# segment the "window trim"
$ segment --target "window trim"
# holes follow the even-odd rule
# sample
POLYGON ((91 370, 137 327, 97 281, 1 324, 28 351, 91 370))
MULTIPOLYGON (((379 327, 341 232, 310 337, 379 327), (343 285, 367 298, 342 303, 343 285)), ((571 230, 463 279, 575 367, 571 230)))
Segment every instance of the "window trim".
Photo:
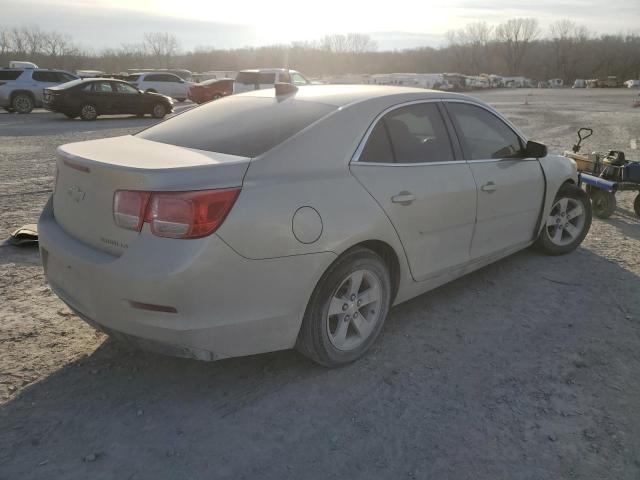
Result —
POLYGON ((363 136, 350 160, 350 164, 359 165, 382 166, 400 166, 404 167, 434 165, 444 165, 465 162, 465 158, 458 158, 458 151, 455 147, 455 144, 458 140, 456 135, 455 142, 449 125, 438 104, 442 102, 442 98, 435 98, 431 99, 422 99, 405 102, 393 105, 387 108, 377 115, 363 136), (452 153, 455 158, 452 160, 433 162, 413 162, 409 163, 391 162, 372 162, 360 161, 360 158, 367 142, 378 122, 389 113, 393 111, 404 107, 426 103, 434 103, 442 120, 443 125, 448 135, 452 153))
POLYGON ((521 143, 521 148, 526 148, 527 140, 517 127, 497 111, 485 105, 464 99, 442 99, 443 106, 459 145, 464 161, 470 164, 475 163, 492 163, 508 161, 522 161, 533 160, 529 157, 498 158, 496 159, 466 159, 467 155, 465 151, 454 121, 452 113, 447 108, 447 103, 459 103, 471 105, 482 109, 491 114, 503 123, 514 133, 521 143))

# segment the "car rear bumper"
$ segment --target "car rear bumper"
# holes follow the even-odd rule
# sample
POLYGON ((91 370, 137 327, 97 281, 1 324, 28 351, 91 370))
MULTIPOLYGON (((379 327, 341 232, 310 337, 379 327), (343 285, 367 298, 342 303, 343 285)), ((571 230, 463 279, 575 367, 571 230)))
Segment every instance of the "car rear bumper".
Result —
POLYGON ((47 280, 54 292, 87 322, 100 329, 126 339, 144 348, 174 355, 210 360, 291 348, 295 343, 305 308, 318 279, 336 256, 330 252, 262 260, 250 260, 240 256, 216 235, 196 240, 161 239, 143 231, 140 238, 119 258, 84 244, 65 232, 55 220, 49 201, 38 223, 41 254, 47 280), (157 311, 160 307, 176 311, 157 311))

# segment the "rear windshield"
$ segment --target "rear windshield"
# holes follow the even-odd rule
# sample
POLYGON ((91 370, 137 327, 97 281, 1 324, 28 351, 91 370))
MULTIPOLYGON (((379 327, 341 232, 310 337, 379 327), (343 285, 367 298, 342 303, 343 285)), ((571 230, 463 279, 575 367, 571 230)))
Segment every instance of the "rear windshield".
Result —
POLYGON ((0 80, 15 80, 20 76, 23 71, 24 70, 0 70, 0 80))
POLYGON ((335 110, 334 106, 291 99, 277 101, 275 98, 235 96, 200 106, 140 132, 139 137, 158 142, 190 148, 245 157, 255 157, 280 144, 315 121, 335 110))

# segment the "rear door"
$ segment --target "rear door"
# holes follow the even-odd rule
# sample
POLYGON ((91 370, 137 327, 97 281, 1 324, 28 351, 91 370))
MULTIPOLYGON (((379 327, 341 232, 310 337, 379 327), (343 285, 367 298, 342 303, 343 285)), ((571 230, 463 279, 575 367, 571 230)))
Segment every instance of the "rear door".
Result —
POLYGON ((97 81, 93 83, 92 101, 95 105, 99 114, 109 114, 117 111, 115 107, 117 101, 111 81, 97 81))
POLYGON ((540 162, 535 158, 524 158, 524 142, 515 131, 493 112, 479 105, 463 102, 446 101, 445 105, 457 132, 465 157, 469 163, 478 188, 477 194, 478 200, 477 223, 471 247, 471 258, 475 259, 527 243, 533 239, 541 210, 545 188, 545 182, 540 162))
POLYGON ((453 267, 460 266, 469 261, 469 254, 476 213, 476 187, 469 165, 454 152, 453 145, 444 122, 438 101, 414 103, 397 107, 382 116, 369 131, 366 142, 359 147, 356 160, 351 162, 352 172, 383 209, 393 224, 403 244, 414 279, 420 281, 429 279, 453 267))

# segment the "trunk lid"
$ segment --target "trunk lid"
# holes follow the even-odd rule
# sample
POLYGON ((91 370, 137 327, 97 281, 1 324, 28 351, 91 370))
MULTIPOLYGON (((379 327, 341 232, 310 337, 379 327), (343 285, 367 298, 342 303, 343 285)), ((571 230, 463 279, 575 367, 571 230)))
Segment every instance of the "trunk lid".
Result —
POLYGON ((69 144, 58 147, 57 178, 53 199, 54 214, 57 222, 67 233, 99 250, 115 255, 121 255, 140 234, 115 225, 113 217, 113 197, 116 190, 168 191, 186 191, 212 189, 241 186, 244 175, 250 162, 248 158, 175 146, 131 136, 117 137, 69 144))

